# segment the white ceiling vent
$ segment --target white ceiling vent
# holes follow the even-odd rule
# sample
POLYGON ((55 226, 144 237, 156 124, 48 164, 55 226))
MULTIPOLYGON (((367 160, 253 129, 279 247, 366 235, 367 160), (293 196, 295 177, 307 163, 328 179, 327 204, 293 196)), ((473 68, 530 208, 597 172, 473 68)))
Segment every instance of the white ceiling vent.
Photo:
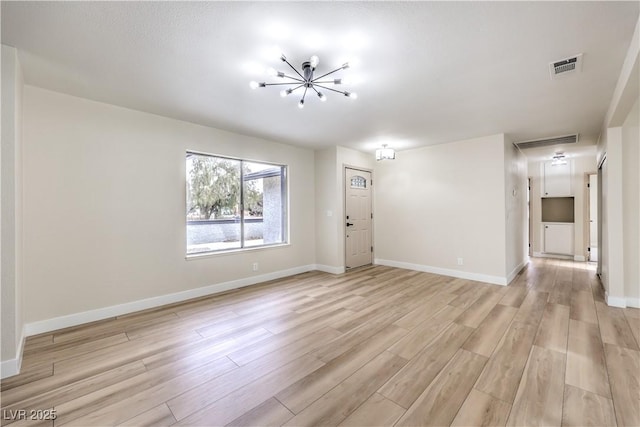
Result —
POLYGON ((561 75, 569 74, 577 72, 581 72, 582 68, 582 53, 574 56, 549 63, 549 68, 551 79, 554 79, 561 75))
POLYGON ((516 142, 514 144, 521 149, 542 147, 563 144, 577 143, 579 135, 577 134, 573 134, 569 135, 535 140, 516 142))

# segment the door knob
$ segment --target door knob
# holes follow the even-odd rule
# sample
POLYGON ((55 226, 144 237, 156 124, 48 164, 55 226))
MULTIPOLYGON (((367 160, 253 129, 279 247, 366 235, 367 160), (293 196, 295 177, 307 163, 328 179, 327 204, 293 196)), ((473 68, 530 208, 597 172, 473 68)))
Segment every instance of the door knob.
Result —
POLYGON ((352 226, 355 224, 349 223, 347 221, 346 226, 352 226))

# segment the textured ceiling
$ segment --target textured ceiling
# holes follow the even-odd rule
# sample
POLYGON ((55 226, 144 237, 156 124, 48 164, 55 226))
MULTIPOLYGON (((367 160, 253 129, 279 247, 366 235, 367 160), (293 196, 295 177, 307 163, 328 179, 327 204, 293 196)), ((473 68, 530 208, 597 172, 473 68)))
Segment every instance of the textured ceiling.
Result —
POLYGON ((316 148, 336 144, 369 151, 384 143, 401 149, 505 132, 517 141, 580 132, 582 140, 596 142, 638 17, 639 2, 173 2, 2 2, 2 43, 18 47, 26 83, 100 101, 301 146, 316 148), (269 80, 261 70, 283 64, 271 53, 277 45, 296 66, 313 54, 320 56, 319 73, 349 61, 353 66, 340 74, 354 80, 348 87, 360 95, 356 101, 331 92, 324 104, 312 96, 303 110, 296 109, 297 97, 280 98, 277 88, 250 90, 249 80, 269 80), (547 63, 583 52, 583 71, 551 81, 547 63))

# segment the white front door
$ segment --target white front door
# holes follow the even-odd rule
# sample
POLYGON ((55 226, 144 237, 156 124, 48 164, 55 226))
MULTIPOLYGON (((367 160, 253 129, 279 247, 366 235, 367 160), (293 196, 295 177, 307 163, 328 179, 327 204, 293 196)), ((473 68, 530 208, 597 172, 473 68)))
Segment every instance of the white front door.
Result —
POLYGON ((352 268, 367 265, 372 263, 372 231, 371 174, 370 172, 347 168, 345 170, 345 184, 346 246, 346 268, 352 268))
POLYGON ((598 261, 598 211, 597 207, 598 191, 598 178, 596 174, 589 175, 589 245, 590 249, 589 254, 589 261, 598 261))

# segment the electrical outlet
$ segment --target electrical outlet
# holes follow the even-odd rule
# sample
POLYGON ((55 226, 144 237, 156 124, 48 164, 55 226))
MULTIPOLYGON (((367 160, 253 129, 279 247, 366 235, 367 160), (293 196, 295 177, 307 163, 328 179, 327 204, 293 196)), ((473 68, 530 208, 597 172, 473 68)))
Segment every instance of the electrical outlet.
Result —
POLYGON ((254 262, 252 266, 252 270, 254 271, 258 271, 259 269, 259 264, 256 262, 254 262))
POLYGON ((463 265, 463 258, 457 258, 457 263, 459 266, 463 265))

